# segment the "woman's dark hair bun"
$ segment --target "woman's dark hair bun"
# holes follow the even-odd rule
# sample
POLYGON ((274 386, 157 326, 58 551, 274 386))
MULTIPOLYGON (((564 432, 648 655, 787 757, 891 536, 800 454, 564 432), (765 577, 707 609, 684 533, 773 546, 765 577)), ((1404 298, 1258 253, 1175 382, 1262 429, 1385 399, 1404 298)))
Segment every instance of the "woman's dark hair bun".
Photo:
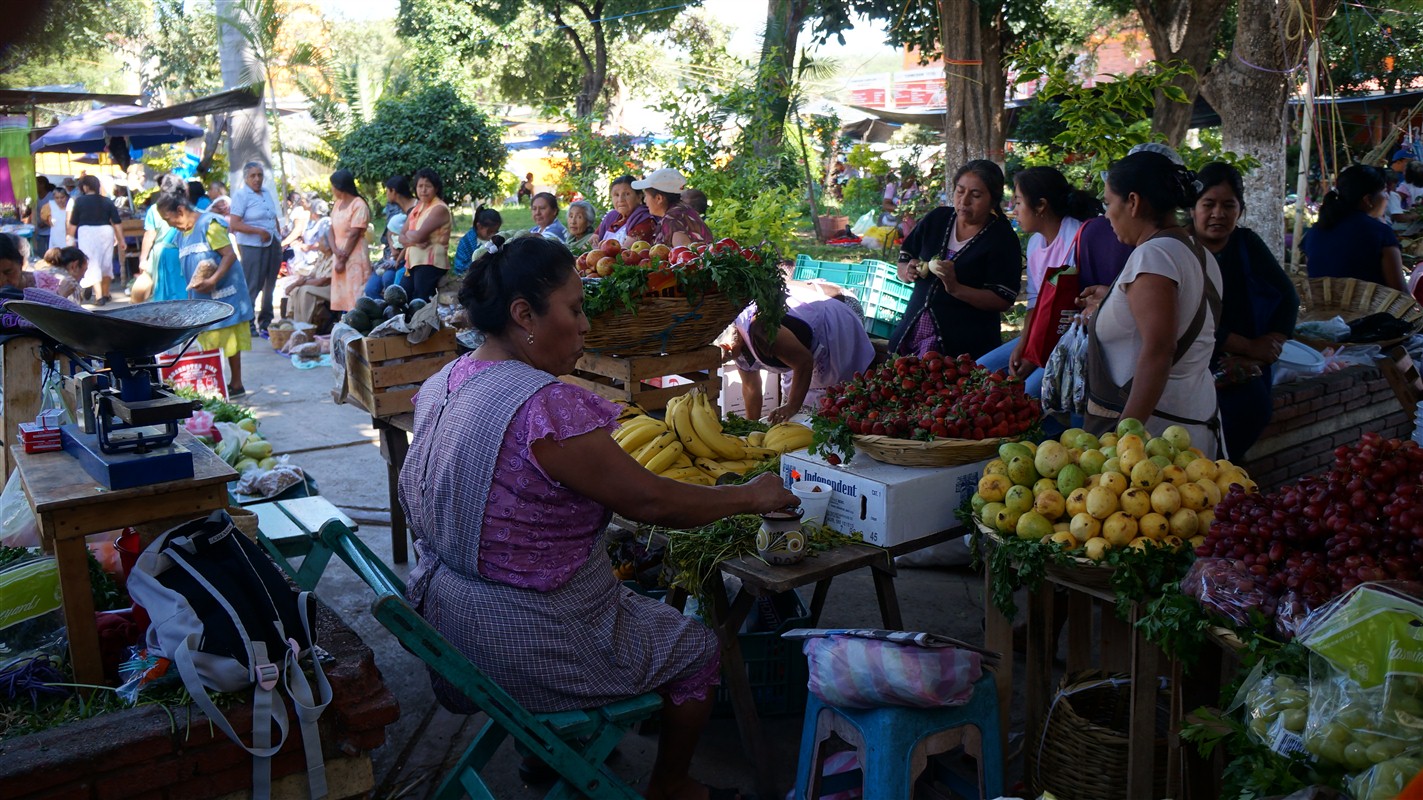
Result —
POLYGON ((512 303, 519 298, 527 300, 536 315, 548 311, 548 297, 574 274, 574 257, 563 243, 540 236, 524 236, 512 239, 497 234, 489 241, 493 251, 473 260, 462 285, 458 297, 472 325, 477 329, 493 337, 503 334, 511 323, 509 310, 512 303))
POLYGON ((1162 219, 1173 218, 1176 211, 1190 207, 1201 190, 1195 173, 1164 155, 1151 151, 1139 151, 1114 162, 1107 174, 1107 185, 1117 195, 1124 198, 1134 193, 1144 200, 1162 219))

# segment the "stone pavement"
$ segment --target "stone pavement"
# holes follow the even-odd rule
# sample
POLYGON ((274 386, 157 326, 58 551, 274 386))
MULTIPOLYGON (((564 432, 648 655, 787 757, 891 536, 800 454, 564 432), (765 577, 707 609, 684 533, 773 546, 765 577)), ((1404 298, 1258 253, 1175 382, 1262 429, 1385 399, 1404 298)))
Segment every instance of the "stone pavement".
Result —
MULTIPOLYGON (((287 454, 319 481, 320 493, 359 522, 362 539, 388 562, 391 550, 385 465, 367 415, 353 406, 335 404, 330 397, 331 372, 327 369, 298 370, 260 338, 244 357, 244 379, 250 394, 242 401, 252 406, 277 455, 287 454)), ((434 703, 424 668, 369 615, 369 590, 342 563, 333 560, 316 593, 371 645, 384 678, 401 705, 401 718, 387 729, 388 743, 374 754, 378 798, 426 798, 484 721, 483 716, 463 717, 449 714, 434 703)), ((981 580, 966 569, 903 569, 896 583, 907 629, 940 632, 972 642, 982 642, 981 580)), ((713 719, 707 730, 694 764, 693 776, 712 785, 752 790, 754 780, 743 756, 734 719, 713 719)), ((873 583, 867 570, 836 579, 822 617, 823 624, 848 627, 880 627, 873 583)), ((780 784, 788 788, 793 780, 802 719, 797 715, 764 720, 780 784)), ((646 781, 655 755, 656 737, 634 733, 624 738, 611 764, 620 776, 638 788, 646 781)), ((483 775, 497 798, 541 798, 545 790, 525 787, 517 776, 518 757, 507 742, 483 775)), ((409 564, 396 569, 404 576, 409 564)))

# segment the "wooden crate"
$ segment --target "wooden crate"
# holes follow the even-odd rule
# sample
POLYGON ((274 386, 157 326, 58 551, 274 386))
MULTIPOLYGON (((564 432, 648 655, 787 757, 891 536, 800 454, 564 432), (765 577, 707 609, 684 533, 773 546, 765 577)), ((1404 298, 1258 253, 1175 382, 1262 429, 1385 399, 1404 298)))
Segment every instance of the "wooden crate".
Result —
POLYGON ((381 419, 413 411, 413 398, 422 383, 459 355, 454 329, 444 328, 420 344, 412 345, 402 336, 357 339, 348 343, 347 364, 348 400, 367 411, 374 418, 381 419))
POLYGON ((719 347, 707 346, 686 353, 628 357, 583 355, 572 374, 561 376, 561 380, 585 388, 611 400, 636 403, 647 410, 663 409, 671 399, 689 393, 693 388, 700 387, 714 405, 718 403, 721 385, 720 367, 722 355, 719 347), (690 382, 672 386, 659 386, 648 381, 675 375, 690 382))
POLYGON ((42 372, 41 339, 30 336, 18 336, 0 344, 0 386, 3 390, 3 397, 0 401, 0 440, 0 458, 3 462, 4 475, 8 478, 15 465, 8 446, 20 444, 19 423, 32 422, 41 410, 42 400, 42 372))

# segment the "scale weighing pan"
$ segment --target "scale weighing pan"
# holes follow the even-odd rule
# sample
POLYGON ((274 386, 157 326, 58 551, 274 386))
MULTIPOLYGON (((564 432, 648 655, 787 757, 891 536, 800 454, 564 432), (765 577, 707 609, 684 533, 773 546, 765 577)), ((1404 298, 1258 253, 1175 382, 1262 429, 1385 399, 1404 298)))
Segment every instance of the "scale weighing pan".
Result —
POLYGON ((116 353, 131 359, 156 355, 195 335, 202 330, 231 316, 236 309, 226 303, 209 300, 182 300, 150 302, 102 311, 77 310, 33 301, 14 300, 4 303, 4 309, 13 311, 36 326, 42 332, 79 353, 96 357, 105 357, 116 353))

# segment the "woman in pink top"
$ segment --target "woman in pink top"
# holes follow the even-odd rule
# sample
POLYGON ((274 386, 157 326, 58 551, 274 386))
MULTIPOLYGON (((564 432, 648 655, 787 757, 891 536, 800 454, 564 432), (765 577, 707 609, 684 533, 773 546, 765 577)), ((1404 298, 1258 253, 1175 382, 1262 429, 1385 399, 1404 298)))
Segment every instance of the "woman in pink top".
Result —
MULTIPOLYGON (((692 754, 712 705, 711 687, 720 681, 717 637, 699 621, 620 586, 602 552, 602 532, 614 512, 642 522, 681 528, 700 526, 727 515, 773 511, 796 502, 777 477, 768 475, 741 486, 698 487, 659 477, 640 466, 610 438, 620 408, 582 388, 562 383, 555 376, 569 373, 581 355, 589 323, 583 311, 583 290, 570 253, 560 242, 530 236, 507 242, 495 235, 486 255, 472 262, 459 296, 470 320, 487 337, 478 351, 456 360, 423 385, 416 399, 414 438, 398 484, 419 559, 406 590, 413 605, 450 642, 532 712, 588 709, 655 690, 665 696, 661 744, 644 796, 656 800, 706 797, 706 790, 687 775, 692 754)), ((434 679, 436 697, 450 709, 468 713, 471 704, 452 685, 434 679)))
POLYGON ((369 208, 358 192, 353 175, 349 170, 341 169, 332 174, 330 181, 333 191, 334 204, 330 214, 334 261, 329 305, 333 311, 348 311, 354 308, 356 300, 361 297, 372 270, 364 236, 370 220, 369 208))
MULTIPOLYGON (((1050 269, 1077 264, 1077 234, 1084 221, 1102 215, 1102 204, 1090 194, 1073 188, 1059 171, 1050 167, 1031 167, 1015 173, 1013 199, 1016 218, 1022 231, 1031 234, 1027 247, 1026 263, 1027 283, 1027 311, 1022 330, 1029 330, 1046 273, 1050 269)), ((1040 397, 1043 365, 1024 358, 1026 336, 1020 336, 978 358, 980 364, 992 370, 1003 370, 1026 381, 1025 389, 1030 396, 1040 397)))

